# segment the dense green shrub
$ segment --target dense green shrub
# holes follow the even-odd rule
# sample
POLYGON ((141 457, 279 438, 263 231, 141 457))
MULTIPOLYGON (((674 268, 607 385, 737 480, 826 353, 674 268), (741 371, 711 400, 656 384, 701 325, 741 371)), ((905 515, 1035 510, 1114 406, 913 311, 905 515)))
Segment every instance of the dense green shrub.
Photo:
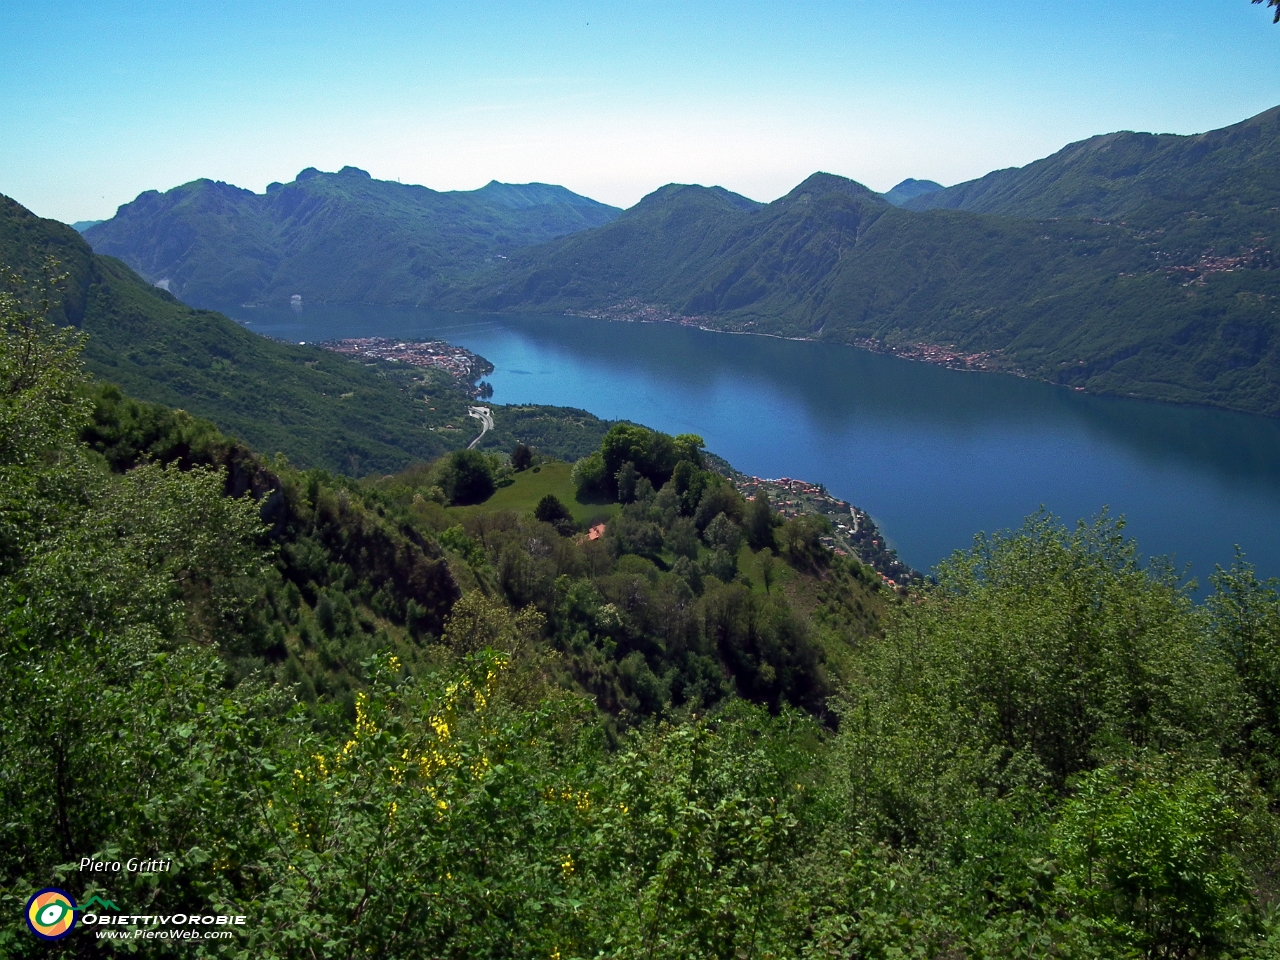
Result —
POLYGON ((523 443, 517 443, 510 456, 510 464, 513 470, 519 472, 527 469, 532 466, 533 458, 533 453, 530 447, 523 443))
POLYGON ((553 525, 562 533, 570 533, 574 527, 572 515, 566 506, 553 494, 545 494, 534 508, 534 519, 553 525))
POLYGON ((440 485, 452 504, 459 505, 480 503, 492 495, 496 488, 492 468, 486 456, 478 451, 468 449, 453 452, 445 460, 440 469, 440 485))

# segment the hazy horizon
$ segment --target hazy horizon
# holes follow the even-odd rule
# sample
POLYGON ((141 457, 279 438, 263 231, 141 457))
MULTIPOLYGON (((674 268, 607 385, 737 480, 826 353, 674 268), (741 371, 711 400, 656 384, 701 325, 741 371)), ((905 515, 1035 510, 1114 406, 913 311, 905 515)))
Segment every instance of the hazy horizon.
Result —
POLYGON ((177 4, 64 1, 10 10, 7 55, 0 69, 8 96, 0 130, 0 190, 42 215, 66 221, 105 219, 140 193, 206 177, 258 191, 305 168, 361 167, 375 177, 450 190, 476 189, 489 181, 556 183, 605 203, 627 208, 666 182, 715 184, 761 201, 773 200, 818 169, 848 177, 882 193, 906 177, 952 184, 1047 156, 1070 142, 1121 129, 1188 134, 1228 126, 1280 103, 1280 79, 1273 70, 1280 34, 1267 9, 1239 0, 1115 3, 1088 0, 1058 9, 999 0, 971 3, 961 15, 878 0, 791 4, 701 2, 628 5, 588 2, 509 3, 460 9, 440 4, 297 4, 288 7, 227 3, 193 18, 177 4))

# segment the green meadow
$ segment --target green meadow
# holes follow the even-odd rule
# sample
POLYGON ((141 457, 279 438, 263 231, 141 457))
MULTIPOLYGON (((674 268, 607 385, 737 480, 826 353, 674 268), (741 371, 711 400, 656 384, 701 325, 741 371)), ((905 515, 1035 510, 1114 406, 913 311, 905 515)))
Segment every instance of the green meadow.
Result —
POLYGON ((453 506, 446 508, 446 515, 460 520, 482 513, 509 510, 523 514, 532 512, 540 500, 547 494, 553 494, 568 508, 576 523, 583 524, 594 521, 606 521, 620 510, 620 504, 579 500, 571 478, 572 464, 554 460, 516 474, 511 485, 500 488, 482 504, 467 506, 453 506))

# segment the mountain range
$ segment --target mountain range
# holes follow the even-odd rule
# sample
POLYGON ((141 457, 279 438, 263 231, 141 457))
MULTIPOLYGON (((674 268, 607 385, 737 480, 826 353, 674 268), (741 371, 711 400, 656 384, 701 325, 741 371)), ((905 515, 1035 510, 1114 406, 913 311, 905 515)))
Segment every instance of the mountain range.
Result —
POLYGON ((963 367, 1009 372, 1086 390, 1280 415, 1280 355, 1272 249, 1280 221, 1280 107, 1230 127, 1195 136, 1116 133, 1090 138, 1037 162, 946 188, 930 181, 906 180, 883 196, 841 176, 818 173, 767 205, 717 187, 668 184, 621 213, 555 186, 493 184, 472 193, 448 194, 372 180, 361 171, 303 172, 292 185, 272 185, 263 196, 206 180, 141 197, 84 234, 98 252, 117 254, 146 277, 196 304, 289 298, 349 303, 410 304, 457 310, 570 312, 616 318, 677 320, 713 329, 827 340, 963 367))
POLYGON ((291 184, 271 183, 263 194, 203 178, 162 193, 149 190, 119 209, 112 219, 83 228, 85 237, 97 252, 121 258, 148 280, 192 304, 206 306, 289 299, 296 293, 311 301, 418 305, 456 277, 471 275, 517 249, 609 222, 621 211, 553 185, 492 183, 472 192, 438 192, 422 186, 377 180, 356 167, 344 167, 336 174, 304 169, 291 184))
POLYGON ((1070 146, 1041 162, 908 199, 901 209, 852 180, 816 173, 779 200, 762 206, 717 188, 669 185, 658 190, 608 224, 517 253, 445 301, 460 309, 575 312, 616 318, 676 320, 709 328, 848 343, 956 366, 1006 371, 1094 392, 1212 405, 1280 416, 1280 340, 1276 307, 1280 284, 1271 253, 1280 223, 1280 112, 1280 107, 1229 128, 1195 137, 1112 134, 1070 146))

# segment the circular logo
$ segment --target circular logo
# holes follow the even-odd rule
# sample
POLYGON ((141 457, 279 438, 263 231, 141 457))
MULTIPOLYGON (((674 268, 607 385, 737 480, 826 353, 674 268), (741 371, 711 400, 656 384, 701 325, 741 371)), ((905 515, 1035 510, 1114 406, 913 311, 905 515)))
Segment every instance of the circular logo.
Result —
POLYGON ((74 900, 63 891, 55 888, 45 888, 32 895, 27 904, 26 917, 29 928, 38 937, 45 940, 57 940, 69 934, 76 924, 76 905, 74 900))

